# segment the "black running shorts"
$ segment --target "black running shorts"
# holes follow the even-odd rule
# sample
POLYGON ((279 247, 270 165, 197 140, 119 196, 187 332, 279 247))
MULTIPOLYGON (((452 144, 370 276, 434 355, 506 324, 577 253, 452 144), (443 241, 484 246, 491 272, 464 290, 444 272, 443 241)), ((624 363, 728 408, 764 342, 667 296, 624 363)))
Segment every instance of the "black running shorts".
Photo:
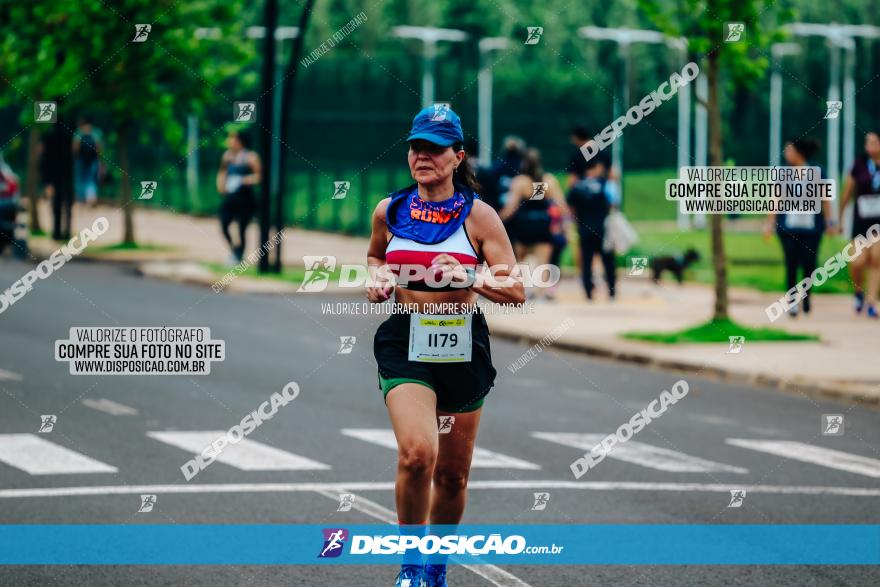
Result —
POLYGON ((378 364, 379 388, 385 397, 391 389, 402 383, 418 383, 433 390, 437 398, 437 408, 445 412, 462 413, 479 409, 494 383, 496 372, 491 361, 489 334, 488 326, 484 315, 477 311, 471 319, 472 341, 472 356, 470 362, 458 363, 434 363, 409 361, 410 314, 393 314, 379 326, 374 338, 374 355, 378 364))

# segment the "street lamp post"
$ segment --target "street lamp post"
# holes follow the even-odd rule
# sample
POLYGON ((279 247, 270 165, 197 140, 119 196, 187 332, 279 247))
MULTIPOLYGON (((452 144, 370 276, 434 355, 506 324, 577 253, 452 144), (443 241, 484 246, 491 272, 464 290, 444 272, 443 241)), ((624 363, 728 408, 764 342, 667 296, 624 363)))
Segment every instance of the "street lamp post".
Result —
MULTIPOLYGON (((799 36, 820 36, 826 38, 829 46, 830 78, 827 101, 840 101, 840 50, 846 51, 843 71, 844 77, 843 85, 844 91, 843 111, 844 127, 843 165, 845 170, 851 166, 855 156, 855 117, 856 113, 854 73, 855 65, 855 47, 853 39, 857 37, 869 39, 880 39, 880 27, 869 25, 853 25, 802 23, 791 23, 783 28, 789 33, 799 36)), ((840 118, 828 118, 828 175, 835 180, 841 177, 840 158, 840 118)))
MULTIPOLYGON (((622 115, 630 105, 630 46, 635 43, 665 43, 679 49, 686 56, 687 41, 682 38, 674 38, 657 31, 638 29, 618 28, 614 29, 591 26, 585 26, 578 29, 580 36, 587 39, 617 42, 621 67, 619 85, 620 100, 615 100, 613 116, 615 119, 622 115)), ((678 107, 678 152, 677 161, 679 166, 686 165, 690 155, 690 120, 690 91, 686 88, 679 88, 678 107)), ((623 136, 619 136, 612 145, 612 164, 621 176, 621 196, 623 196, 623 185, 622 180, 624 144, 623 136)), ((686 224, 688 219, 682 219, 679 213, 679 225, 686 224)))
POLYGON ((771 46, 772 66, 769 103, 770 108, 769 135, 769 165, 774 166, 780 165, 782 124, 781 120, 782 104, 782 80, 780 62, 783 56, 800 54, 800 46, 795 43, 776 43, 771 46))
POLYGON ((435 64, 437 52, 437 41, 463 42, 468 36, 464 31, 453 29, 446 29, 430 27, 406 26, 397 26, 393 28, 394 36, 402 38, 411 38, 420 40, 423 44, 423 66, 421 92, 422 106, 427 106, 435 101, 435 64))
POLYGON ((490 51, 503 49, 508 46, 509 40, 501 37, 481 38, 478 44, 480 57, 480 67, 478 75, 478 138, 479 158, 483 165, 491 163, 492 145, 492 100, 493 82, 492 67, 490 63, 490 51))

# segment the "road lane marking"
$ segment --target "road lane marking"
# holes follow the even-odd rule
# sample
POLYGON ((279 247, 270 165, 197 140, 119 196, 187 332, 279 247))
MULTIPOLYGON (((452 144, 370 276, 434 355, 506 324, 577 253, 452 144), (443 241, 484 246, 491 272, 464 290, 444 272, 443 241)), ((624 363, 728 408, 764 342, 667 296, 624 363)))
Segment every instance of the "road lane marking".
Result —
MULTIPOLYGON (((490 564, 458 564, 462 567, 482 577, 497 587, 531 587, 527 583, 501 568, 490 564)), ((397 526, 398 520, 396 513, 375 502, 356 494, 352 508, 391 525, 397 526)), ((339 494, 328 490, 322 490, 318 493, 334 501, 339 501, 339 494)), ((456 562, 457 558, 453 556, 452 560, 456 562)))
POLYGON ((0 380, 19 381, 23 381, 23 376, 17 373, 3 369, 0 369, 0 380))
POLYGON ((51 442, 34 434, 22 433, 24 434, 0 434, 0 461, 32 475, 107 473, 117 473, 117 468, 96 460, 77 452, 51 442))
MULTIPOLYGON (((528 470, 540 470, 540 466, 536 464, 478 447, 474 448, 471 468, 506 468, 528 470)), ((364 429, 342 429, 341 433, 354 438, 395 450, 398 448, 396 439, 392 429, 378 429, 366 428, 364 429)))
POLYGON ((138 411, 135 409, 120 403, 114 402, 105 398, 94 399, 88 398, 82 399, 82 404, 88 407, 111 414, 115 416, 126 415, 137 415, 138 411))
MULTIPOLYGON (((394 481, 382 482, 266 483, 138 485, 59 487, 42 488, 0 489, 0 498, 25 498, 122 495, 146 493, 185 494, 234 493, 281 493, 329 491, 349 493, 359 491, 392 491, 395 487, 394 481)), ((533 481, 511 480, 483 481, 469 480, 468 490, 534 490, 565 489, 589 491, 701 492, 730 494, 731 484, 628 482, 593 482, 550 480, 537 480, 533 481)), ((833 486, 801 486, 749 485, 745 487, 749 493, 821 495, 853 497, 880 497, 880 488, 837 487, 833 486)))
POLYGON ((880 479, 880 460, 817 446, 794 441, 739 439, 726 439, 727 443, 732 445, 830 468, 880 479))
MULTIPOLYGON (((691 472, 695 473, 724 472, 743 474, 748 473, 747 469, 724 464, 704 459, 673 450, 654 446, 640 442, 631 440, 615 445, 606 457, 653 469, 670 472, 691 472)), ((605 435, 597 434, 565 433, 533 432, 532 437, 580 449, 586 453, 601 442, 605 435)))
MULTIPOLYGON (((245 471, 308 470, 330 470, 331 466, 246 438, 235 444, 227 444, 216 460, 220 462, 245 471)), ((184 450, 194 455, 200 453, 218 438, 224 435, 226 431, 147 431, 147 436, 184 450)))

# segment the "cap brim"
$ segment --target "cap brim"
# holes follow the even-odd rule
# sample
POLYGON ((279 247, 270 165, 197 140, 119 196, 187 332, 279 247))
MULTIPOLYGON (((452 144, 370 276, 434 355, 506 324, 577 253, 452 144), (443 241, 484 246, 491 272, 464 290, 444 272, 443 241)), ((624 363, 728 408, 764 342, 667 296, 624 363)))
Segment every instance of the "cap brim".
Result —
POLYGON ((435 144, 444 147, 452 146, 455 142, 455 140, 447 138, 431 133, 416 133, 408 135, 407 142, 415 140, 424 140, 435 144))

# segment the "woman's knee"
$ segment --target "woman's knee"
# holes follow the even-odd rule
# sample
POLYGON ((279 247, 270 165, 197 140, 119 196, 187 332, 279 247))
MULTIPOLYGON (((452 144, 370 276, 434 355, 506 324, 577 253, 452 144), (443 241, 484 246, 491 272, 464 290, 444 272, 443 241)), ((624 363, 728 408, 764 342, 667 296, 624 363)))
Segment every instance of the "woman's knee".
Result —
POLYGON ((434 485, 443 489, 449 492, 453 492, 464 491, 467 485, 469 472, 459 467, 441 467, 436 468, 434 472, 434 485))
POLYGON ((428 442, 424 441, 405 441, 399 444, 398 457, 398 466, 413 476, 421 476, 428 475, 433 471, 436 460, 436 452, 428 442))

